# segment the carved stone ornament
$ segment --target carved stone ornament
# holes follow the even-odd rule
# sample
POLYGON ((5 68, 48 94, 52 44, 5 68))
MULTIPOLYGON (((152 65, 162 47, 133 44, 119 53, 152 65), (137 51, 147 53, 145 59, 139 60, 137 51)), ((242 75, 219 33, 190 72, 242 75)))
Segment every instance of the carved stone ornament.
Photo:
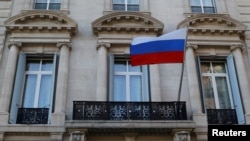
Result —
POLYGON ((216 34, 230 34, 228 35, 237 34, 241 35, 245 32, 246 28, 246 25, 245 25, 239 21, 230 17, 230 16, 223 14, 199 14, 195 15, 192 15, 181 22, 179 23, 178 28, 187 27, 188 27, 189 31, 189 33, 196 34, 200 33, 205 34, 203 33, 216 34))
POLYGON ((92 22, 92 26, 94 33, 94 34, 99 35, 99 34, 109 32, 109 34, 124 33, 152 33, 156 35, 158 35, 162 34, 162 32, 164 25, 163 23, 149 15, 137 12, 115 12, 103 16, 99 18, 92 22))
POLYGON ((78 30, 77 27, 77 23, 72 19, 66 15, 62 13, 54 11, 40 10, 32 10, 30 11, 24 12, 14 16, 6 20, 4 23, 6 27, 7 31, 12 32, 28 32, 28 33, 32 31, 43 32, 59 31, 67 31, 72 35, 76 34, 78 30))

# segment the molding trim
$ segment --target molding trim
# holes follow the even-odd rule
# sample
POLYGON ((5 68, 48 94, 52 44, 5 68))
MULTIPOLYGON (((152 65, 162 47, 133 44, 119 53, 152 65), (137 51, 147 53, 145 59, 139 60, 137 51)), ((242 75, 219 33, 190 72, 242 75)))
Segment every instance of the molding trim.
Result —
POLYGON ((229 34, 227 35, 236 34, 240 35, 244 34, 244 33, 247 28, 248 27, 241 22, 235 19, 234 19, 227 15, 223 14, 194 14, 196 15, 191 15, 187 18, 182 21, 178 24, 178 28, 187 27, 188 27, 190 35, 191 34, 199 34, 197 33, 206 34, 219 34, 217 35, 224 34, 229 34))
POLYGON ((29 10, 31 11, 23 12, 8 19, 4 22, 4 23, 6 27, 7 31, 12 32, 28 32, 28 33, 32 31, 45 32, 50 32, 55 30, 60 32, 61 31, 67 31, 72 35, 77 34, 78 30, 77 23, 72 19, 66 15, 56 11, 48 10, 29 10), (42 25, 42 21, 48 23, 49 21, 49 24, 43 24, 42 25), (37 22, 41 22, 41 24, 37 24, 37 22))
POLYGON ((135 33, 143 33, 147 34, 150 33, 158 35, 161 35, 163 30, 164 24, 160 21, 156 19, 149 15, 138 12, 112 12, 101 17, 92 22, 92 26, 94 34, 98 35, 102 33, 106 33, 109 32, 109 34, 126 33, 130 33, 128 34, 135 33))

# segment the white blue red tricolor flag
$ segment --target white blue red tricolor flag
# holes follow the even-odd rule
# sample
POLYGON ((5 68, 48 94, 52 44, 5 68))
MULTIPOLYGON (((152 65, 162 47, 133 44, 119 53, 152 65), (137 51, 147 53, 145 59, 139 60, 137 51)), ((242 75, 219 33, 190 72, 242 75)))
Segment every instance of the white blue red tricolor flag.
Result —
POLYGON ((183 63, 184 61, 185 44, 186 40, 187 32, 187 28, 182 28, 158 37, 135 37, 132 42, 130 48, 131 65, 133 66, 144 65, 154 64, 167 63, 183 63))

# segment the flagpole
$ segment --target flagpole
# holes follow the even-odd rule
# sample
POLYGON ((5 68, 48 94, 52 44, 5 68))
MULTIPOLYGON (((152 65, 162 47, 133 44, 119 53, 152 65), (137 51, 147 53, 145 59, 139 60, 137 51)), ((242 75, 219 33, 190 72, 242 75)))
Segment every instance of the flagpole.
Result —
POLYGON ((184 52, 182 65, 181 68, 182 66, 181 71, 181 75, 179 87, 177 101, 177 118, 180 119, 181 118, 180 115, 180 106, 181 94, 182 84, 184 72, 184 68, 185 56, 186 47, 187 41, 188 32, 189 22, 186 28, 187 28, 186 35, 186 37, 184 47, 184 52))
POLYGON ((177 101, 180 102, 181 94, 182 83, 183 79, 184 69, 185 55, 186 46, 187 42, 188 29, 188 25, 187 27, 186 36, 184 47, 184 53, 183 60, 184 58, 181 68, 181 75, 179 87, 177 101))

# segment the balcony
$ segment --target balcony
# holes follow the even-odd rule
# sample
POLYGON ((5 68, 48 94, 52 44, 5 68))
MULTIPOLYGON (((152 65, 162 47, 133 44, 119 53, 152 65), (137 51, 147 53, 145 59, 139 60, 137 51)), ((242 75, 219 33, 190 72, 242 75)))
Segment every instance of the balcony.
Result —
POLYGON ((185 102, 112 102, 86 101, 74 101, 73 104, 73 120, 187 120, 187 118, 186 107, 185 102))
POLYGON ((18 111, 17 120, 17 124, 47 124, 48 122, 49 108, 19 108, 18 111))
POLYGON ((207 109, 207 112, 208 124, 238 124, 237 118, 236 111, 235 109, 207 109))

